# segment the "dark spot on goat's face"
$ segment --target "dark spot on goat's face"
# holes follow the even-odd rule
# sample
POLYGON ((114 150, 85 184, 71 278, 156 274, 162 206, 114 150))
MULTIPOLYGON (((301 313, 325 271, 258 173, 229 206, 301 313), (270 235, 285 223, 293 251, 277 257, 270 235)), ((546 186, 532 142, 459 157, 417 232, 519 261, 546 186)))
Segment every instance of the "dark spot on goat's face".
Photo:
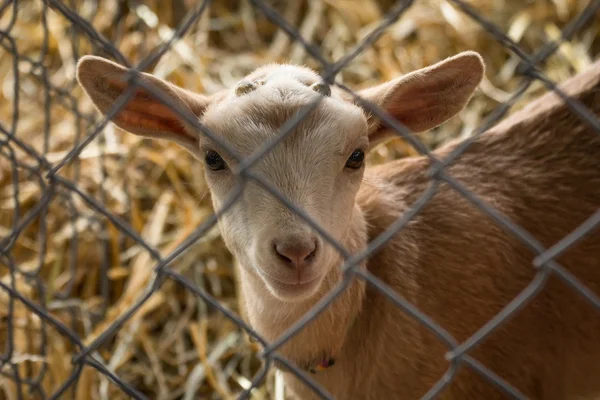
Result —
POLYGON ((244 95, 253 91, 258 87, 255 83, 247 80, 241 80, 235 88, 235 93, 237 97, 244 95))
POLYGON ((328 98, 331 94, 331 89, 329 85, 327 83, 323 82, 316 82, 310 86, 311 89, 320 94, 328 98))

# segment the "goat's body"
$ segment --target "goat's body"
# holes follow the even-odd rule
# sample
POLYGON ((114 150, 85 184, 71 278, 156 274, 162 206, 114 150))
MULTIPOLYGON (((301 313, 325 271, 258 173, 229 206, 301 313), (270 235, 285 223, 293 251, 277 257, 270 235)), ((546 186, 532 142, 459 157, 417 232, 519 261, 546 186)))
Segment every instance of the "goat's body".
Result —
MULTIPOLYGON (((532 282, 539 271, 533 267, 534 252, 446 183, 442 183, 434 196, 406 228, 369 259, 367 267, 370 272, 444 328, 460 343, 469 338, 496 315, 532 282)), ((469 191, 528 232, 547 248, 564 238, 600 208, 600 135, 592 130, 554 95, 547 95, 502 124, 481 135, 445 172, 469 191)), ((585 399, 600 395, 600 311, 551 272, 541 292, 512 318, 501 325, 468 354, 530 398, 541 399, 585 399)), ((430 330, 404 312, 375 287, 369 285, 359 314, 349 332, 335 367, 319 373, 314 378, 337 399, 419 399, 438 382, 450 366, 444 357, 448 349, 430 330)), ((369 226, 369 240, 373 239, 414 204, 432 182, 427 173, 431 165, 425 158, 397 160, 368 170, 357 199, 369 226)), ((600 236, 596 228, 555 260, 594 292, 600 294, 600 236)), ((463 363, 441 398, 462 399, 487 399, 508 397, 463 363)), ((600 108, 600 62, 594 70, 573 79, 565 87, 597 115, 600 108)), ((289 375, 290 387, 304 399, 313 397, 312 391, 289 375)), ((434 153, 443 158, 457 144, 451 144, 434 153)))
MULTIPOLYGON (((470 338, 534 281, 543 280, 543 290, 511 319, 507 320, 470 351, 441 397, 464 400, 505 398, 503 393, 463 363, 476 361, 532 399, 580 399, 600 396, 600 312, 550 270, 537 271, 533 264, 536 253, 444 181, 422 209, 400 233, 360 265, 451 334, 460 343, 470 338)), ((247 76, 235 90, 227 90, 210 97, 189 92, 147 73, 138 78, 159 88, 181 109, 198 117, 207 129, 233 146, 238 154, 248 157, 279 134, 280 127, 318 94, 327 97, 285 139, 252 165, 251 176, 261 176, 354 255, 414 206, 434 181, 427 175, 431 165, 426 157, 392 162, 364 171, 364 151, 390 134, 374 114, 335 88, 326 88, 315 72, 301 66, 269 65, 247 76)), ((555 245, 600 208, 600 137, 554 95, 548 94, 478 138, 444 172, 465 189, 532 235, 545 249, 555 245)), ((313 376, 336 399, 417 399, 439 383, 450 366, 444 357, 448 349, 435 334, 396 305, 378 289, 356 278, 324 311, 278 349, 281 356, 301 367, 310 367, 326 358, 335 358, 335 365, 313 376)), ((218 218, 224 240, 239 262, 240 298, 244 316, 265 341, 275 341, 340 282, 339 254, 263 186, 247 181, 239 200, 218 218)), ((383 109, 414 132, 429 130, 457 114, 465 105, 485 74, 483 60, 474 52, 464 52, 428 67, 359 92, 361 96, 383 109)), ((140 89, 119 114, 111 117, 119 127, 145 137, 174 140, 204 162, 206 178, 216 210, 225 206, 238 186, 233 168, 237 161, 148 92, 140 89)), ((106 114, 125 89, 127 68, 97 57, 87 57, 78 63, 78 79, 98 108, 106 114)), ((592 291, 600 295, 600 236, 597 229, 562 253, 556 260, 592 291)), ((600 111, 600 60, 592 67, 561 85, 568 94, 578 99, 597 115, 600 111)), ((290 374, 285 375, 290 387, 304 399, 311 399, 312 391, 290 374)), ((443 159, 458 142, 435 151, 443 159)))

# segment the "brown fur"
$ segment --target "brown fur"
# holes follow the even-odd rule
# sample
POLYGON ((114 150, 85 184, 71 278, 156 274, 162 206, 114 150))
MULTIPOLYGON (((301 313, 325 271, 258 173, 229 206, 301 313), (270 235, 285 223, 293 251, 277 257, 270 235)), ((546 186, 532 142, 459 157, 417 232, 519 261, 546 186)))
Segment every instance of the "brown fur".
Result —
MULTIPOLYGON (((447 184, 443 182, 432 199, 410 223, 362 266, 462 342, 478 331, 530 283, 538 271, 531 265, 536 254, 447 184)), ((555 244, 600 208, 600 138, 553 94, 548 94, 479 137, 445 172, 465 188, 533 235, 546 248, 555 244)), ((368 132, 371 143, 389 137, 389 133, 365 111, 362 116, 346 96, 334 90, 331 96, 255 169, 324 227, 352 253, 358 252, 407 211, 433 182, 427 175, 432 163, 420 156, 365 169, 362 182, 353 175, 329 175, 337 166, 333 153, 348 154, 368 132)), ((336 364, 313 378, 337 399, 421 398, 447 371, 446 346, 426 328, 395 305, 376 288, 356 279, 348 290, 280 350, 285 357, 301 365, 324 355, 336 357, 336 364)), ((541 292, 528 305, 478 345, 468 354, 532 399, 568 399, 591 398, 600 394, 600 312, 552 273, 541 292)), ((322 241, 323 250, 310 274, 319 277, 321 283, 297 299, 273 288, 271 278, 288 279, 287 272, 267 254, 264 244, 281 233, 309 234, 310 228, 256 184, 248 184, 242 199, 220 221, 224 239, 239 261, 240 298, 244 316, 266 340, 275 340, 340 281, 339 256, 322 241)), ((192 105, 208 102, 202 111, 190 106, 207 127, 230 140, 242 155, 248 155, 276 133, 278 127, 312 97, 306 87, 316 82, 316 75, 309 70, 291 66, 267 66, 246 78, 251 81, 258 79, 268 82, 239 98, 229 90, 212 100, 190 100, 192 105)), ((483 73, 483 65, 470 54, 450 60, 457 67, 440 64, 362 93, 418 132, 441 123, 463 108, 483 73), (419 96, 419 110, 410 109, 413 96, 419 96), (463 68, 465 76, 455 74, 463 68)), ((600 293, 600 237, 596 229, 556 259, 595 293, 600 293)), ((507 396, 463 364, 441 397, 452 399, 499 399, 507 396)), ((561 85, 598 115, 600 108, 600 61, 587 71, 561 85)), ((206 174, 216 208, 220 207, 234 184, 233 174, 206 174)), ((313 399, 312 391, 286 372, 286 382, 301 399, 313 399)), ((79 70, 80 81, 93 99, 102 98, 85 82, 98 78, 89 66, 79 70)), ((137 134, 156 137, 155 130, 149 132, 118 120, 114 122, 137 134)), ((216 146, 201 138, 192 152, 201 159, 202 149, 216 146)), ((445 157, 459 142, 452 143, 435 151, 437 157, 445 157)), ((177 141, 182 131, 174 128, 162 136, 177 141)))
MULTIPOLYGON (((448 185, 443 183, 438 192, 412 223, 367 263, 367 269, 451 333, 459 341, 465 341, 499 312, 531 282, 537 272, 532 265, 535 254, 448 185)), ((600 208, 600 135, 594 132, 553 95, 546 95, 508 121, 485 133, 448 169, 447 174, 529 232, 547 248, 563 238, 600 208)), ((594 398, 600 394, 600 312, 558 278, 552 274, 541 293, 510 321, 501 326, 469 354, 531 398, 542 399, 594 398)), ((326 372, 316 378, 340 398, 419 398, 439 380, 449 365, 443 360, 447 348, 424 327, 401 311, 375 288, 369 287, 358 325, 350 331, 340 368, 326 372)), ((389 163, 369 170, 357 198, 369 224, 369 238, 373 239, 410 207, 431 183, 425 175, 431 164, 424 158, 413 158, 389 163)), ((600 295, 600 239, 597 229, 556 259, 596 293, 600 295)), ((464 366, 441 398, 464 399, 506 398, 504 394, 464 366)), ((600 62, 586 73, 562 85, 597 114, 600 109, 600 62)), ((451 144, 436 151, 437 156, 447 155, 456 144, 451 144)))

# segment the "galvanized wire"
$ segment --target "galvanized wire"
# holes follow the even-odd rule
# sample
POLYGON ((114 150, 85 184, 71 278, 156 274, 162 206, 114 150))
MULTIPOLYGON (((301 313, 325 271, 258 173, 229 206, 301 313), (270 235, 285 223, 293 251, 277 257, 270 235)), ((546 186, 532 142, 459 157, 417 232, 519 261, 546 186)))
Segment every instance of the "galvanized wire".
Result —
MULTIPOLYGON (((202 1, 184 20, 169 39, 131 70, 126 79, 128 87, 114 103, 100 124, 93 126, 85 136, 78 129, 74 146, 61 161, 53 165, 47 159, 49 136, 50 107, 53 102, 60 102, 82 121, 92 125, 95 117, 78 112, 75 99, 65 90, 50 84, 43 62, 48 46, 48 23, 45 15, 49 7, 70 21, 77 33, 86 37, 100 49, 125 66, 131 66, 126 57, 85 19, 63 1, 45 0, 42 20, 43 44, 38 60, 19 54, 11 31, 17 20, 17 0, 6 0, 0 7, 0 15, 11 9, 11 20, 0 32, 0 46, 13 58, 14 80, 12 89, 14 93, 12 119, 7 126, 0 125, 0 156, 9 160, 13 177, 14 223, 10 234, 0 239, 0 261, 10 274, 10 284, 0 282, 0 289, 8 294, 7 327, 7 342, 0 357, 1 374, 18 386, 17 398, 24 399, 36 392, 39 398, 57 399, 69 392, 75 397, 75 388, 84 367, 91 367, 106 377, 132 398, 145 399, 145 395, 106 367, 95 354, 168 279, 212 306, 262 345, 265 364, 241 396, 247 399, 252 389, 263 382, 269 368, 275 362, 285 366, 322 398, 333 398, 301 369, 276 351, 320 313, 356 279, 361 279, 376 287, 406 313, 432 331, 448 348, 446 357, 450 362, 449 369, 424 397, 433 398, 442 392, 452 380, 460 364, 472 369, 512 398, 526 398, 523 394, 469 355, 469 351, 526 305, 544 286, 550 274, 554 273, 581 294, 600 310, 600 298, 555 261, 565 250, 600 224, 600 211, 552 248, 545 248, 529 233, 467 189, 446 173, 447 167, 471 145, 478 136, 499 121, 534 82, 538 81, 559 95, 576 115, 600 135, 600 120, 578 101, 567 96, 540 70, 539 65, 555 53, 563 41, 567 41, 600 10, 600 0, 593 1, 565 27, 559 41, 548 43, 535 54, 529 55, 496 26, 462 0, 449 0, 522 61, 518 70, 523 76, 522 82, 508 100, 496 108, 476 131, 443 160, 437 159, 406 127, 335 79, 337 74, 380 36, 412 6, 412 0, 398 1, 381 22, 352 52, 333 63, 321 55, 319 48, 303 38, 299 31, 262 0, 250 0, 254 8, 306 49, 307 53, 320 63, 323 70, 322 79, 348 93, 423 155, 432 161, 431 185, 407 212, 370 243, 363 253, 352 255, 308 215, 263 177, 250 170, 252 166, 280 143, 320 102, 321 98, 303 108, 281 127, 279 135, 248 157, 242 158, 231 146, 204 126, 192 115, 169 104, 169 98, 158 89, 139 79, 138 71, 142 71, 165 54, 200 18, 207 8, 208 0, 202 1), (112 118, 132 97, 136 89, 141 87, 169 106, 201 135, 209 136, 239 162, 235 172, 239 182, 224 206, 202 224, 176 249, 164 258, 157 249, 142 238, 129 223, 107 208, 102 191, 99 200, 81 190, 77 172, 72 180, 58 174, 66 164, 77 165, 78 156, 103 130, 112 118), (275 341, 268 342, 240 317, 223 306, 216 298, 170 267, 173 262, 216 224, 218 218, 239 200, 245 184, 250 181, 261 186, 321 234, 344 257, 342 282, 275 341), (537 254, 531 266, 538 271, 528 286, 499 313, 464 342, 460 343, 446 330, 372 274, 359 268, 360 264, 406 226, 432 198, 442 183, 446 183, 537 254), (74 225, 79 213, 73 205, 74 198, 78 198, 147 252, 155 263, 155 276, 144 294, 124 313, 87 346, 83 343, 74 326, 70 327, 52 316, 43 300, 44 283, 38 274, 44 259, 47 230, 44 222, 50 203, 60 201, 67 208, 74 225), (42 345, 44 349, 50 328, 73 344, 73 373, 54 393, 45 393, 40 384, 47 370, 43 367, 35 379, 23 379, 12 360, 14 349, 14 309, 16 300, 40 318, 42 345), (16 135, 18 121, 19 63, 27 63, 44 88, 45 138, 43 150, 40 154, 16 135), (18 236, 35 220, 39 220, 40 256, 37 267, 25 272, 16 264, 11 253, 18 236), (18 169, 28 171, 31 180, 37 182, 42 195, 35 207, 23 216, 19 207, 18 169), (15 283, 17 273, 23 275, 38 292, 42 301, 37 303, 20 293, 15 283), (15 157, 15 148, 33 157, 35 165, 24 164, 15 157)), ((106 278, 108 263, 108 241, 104 238, 103 279, 100 290, 106 300, 110 284, 106 278)), ((77 238, 75 234, 71 243, 71 254, 77 254, 77 238)), ((59 297, 67 298, 73 289, 69 283, 59 297)), ((70 265, 71 283, 74 279, 75 264, 70 265)), ((74 54, 79 54, 74 40, 74 54)))

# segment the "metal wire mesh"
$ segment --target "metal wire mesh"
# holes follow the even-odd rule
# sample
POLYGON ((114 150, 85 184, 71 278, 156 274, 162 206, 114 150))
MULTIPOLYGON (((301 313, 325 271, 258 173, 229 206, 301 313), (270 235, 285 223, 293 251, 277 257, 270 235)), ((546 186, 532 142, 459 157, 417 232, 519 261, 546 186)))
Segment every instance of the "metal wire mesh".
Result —
MULTIPOLYGON (((278 138, 243 160, 229 144, 200 124, 196 118, 183 110, 173 109, 182 119, 225 149, 239 164, 237 170, 238 184, 223 207, 195 230, 180 246, 164 258, 153 244, 148 243, 126 222, 105 206, 105 198, 92 198, 82 189, 77 173, 72 180, 59 175, 66 164, 74 163, 85 148, 104 131, 111 117, 131 99, 136 88, 141 87, 171 107, 168 97, 158 89, 141 80, 131 72, 127 88, 101 123, 93 127, 95 117, 79 112, 68 92, 50 84, 42 61, 49 41, 47 19, 43 18, 44 45, 39 61, 20 55, 11 31, 17 17, 17 1, 6 0, 0 7, 0 13, 13 12, 11 23, 0 30, 0 44, 13 60, 15 75, 12 88, 15 100, 12 122, 0 124, 0 155, 9 162, 13 176, 14 224, 11 231, 0 240, 0 259, 11 275, 10 284, 0 282, 0 288, 8 295, 7 336, 0 362, 2 375, 19 386, 18 399, 35 394, 41 398, 57 399, 74 390, 85 366, 105 375, 125 393, 133 398, 146 399, 145 395, 111 371, 96 355, 97 350, 115 335, 167 280, 171 280, 221 312, 263 346, 262 356, 266 362, 242 397, 248 397, 252 389, 263 382, 270 367, 276 361, 286 366, 323 398, 332 398, 307 373, 276 352, 347 288, 353 278, 358 277, 377 287, 399 307, 435 333, 447 346, 451 367, 425 397, 432 398, 441 393, 455 375, 457 364, 465 364, 513 398, 526 398, 492 371, 469 356, 469 351, 531 300, 542 288, 549 274, 556 274, 600 310, 600 299, 554 260, 577 240, 600 224, 600 210, 579 228, 551 248, 545 248, 534 237, 448 175, 445 168, 471 145, 477 136, 499 121, 535 80, 560 95, 570 109, 600 134, 600 120, 580 103, 564 94, 538 67, 598 12, 600 1, 592 1, 563 31, 559 41, 547 43, 536 54, 527 54, 502 31, 462 0, 448 1, 484 27, 486 31, 521 60, 519 71, 523 78, 518 88, 507 102, 499 106, 476 132, 444 160, 437 159, 404 126, 336 80, 336 75, 374 42, 413 5, 413 1, 399 1, 354 51, 334 63, 330 62, 277 12, 262 0, 251 0, 252 6, 280 28, 295 41, 302 44, 308 53, 322 65, 324 81, 349 93, 432 162, 431 185, 409 211, 372 242, 362 254, 352 255, 314 222, 310 216, 286 198, 268 181, 251 171, 252 166, 286 137, 321 100, 311 104, 282 126, 278 138), (538 274, 525 289, 497 315, 467 340, 460 343, 439 325, 367 271, 358 269, 358 265, 408 224, 428 202, 442 183, 449 185, 529 247, 537 256, 533 262, 538 274), (308 223, 344 256, 344 281, 277 340, 269 343, 238 316, 189 279, 170 268, 171 264, 215 225, 220 214, 225 213, 239 198, 247 181, 260 185, 308 223), (12 249, 21 232, 35 220, 39 220, 39 236, 46 235, 45 219, 51 202, 60 201, 75 221, 80 215, 72 203, 75 196, 84 201, 97 215, 105 218, 124 235, 146 250, 154 263, 155 278, 146 293, 91 343, 84 343, 73 328, 53 316, 44 300, 44 283, 40 277, 45 251, 40 249, 38 266, 25 270, 13 260, 12 249), (60 161, 54 164, 15 134, 18 122, 19 66, 26 62, 43 84, 46 119, 45 136, 49 140, 50 103, 60 102, 77 116, 76 144, 60 161), (42 367, 36 379, 23 379, 19 374, 14 357, 14 310, 16 302, 21 303, 40 318, 42 349, 46 347, 49 329, 54 330, 71 341, 73 371, 54 393, 44 393, 39 383, 47 370, 42 367), (18 206, 19 187, 18 170, 26 171, 42 193, 41 199, 28 213, 22 214, 18 206), (34 303, 15 283, 17 275, 25 276, 42 300, 34 303), (35 165, 24 164, 15 155, 15 148, 25 152, 36 161, 35 165), (85 133, 81 126, 93 126, 85 133)), ((126 66, 131 66, 117 48, 99 34, 86 20, 60 0, 45 0, 43 4, 66 18, 84 35, 112 58, 126 66)), ((190 13, 167 41, 132 70, 143 71, 166 53, 201 17, 209 2, 204 0, 190 13)), ((103 256, 100 290, 106 299, 109 288, 106 272, 110 257, 108 238, 98 237, 103 256)), ((67 298, 72 288, 68 284, 65 291, 54 296, 67 298)), ((105 224, 101 218, 89 222, 105 224)), ((77 251, 75 234, 73 251, 77 251)))

